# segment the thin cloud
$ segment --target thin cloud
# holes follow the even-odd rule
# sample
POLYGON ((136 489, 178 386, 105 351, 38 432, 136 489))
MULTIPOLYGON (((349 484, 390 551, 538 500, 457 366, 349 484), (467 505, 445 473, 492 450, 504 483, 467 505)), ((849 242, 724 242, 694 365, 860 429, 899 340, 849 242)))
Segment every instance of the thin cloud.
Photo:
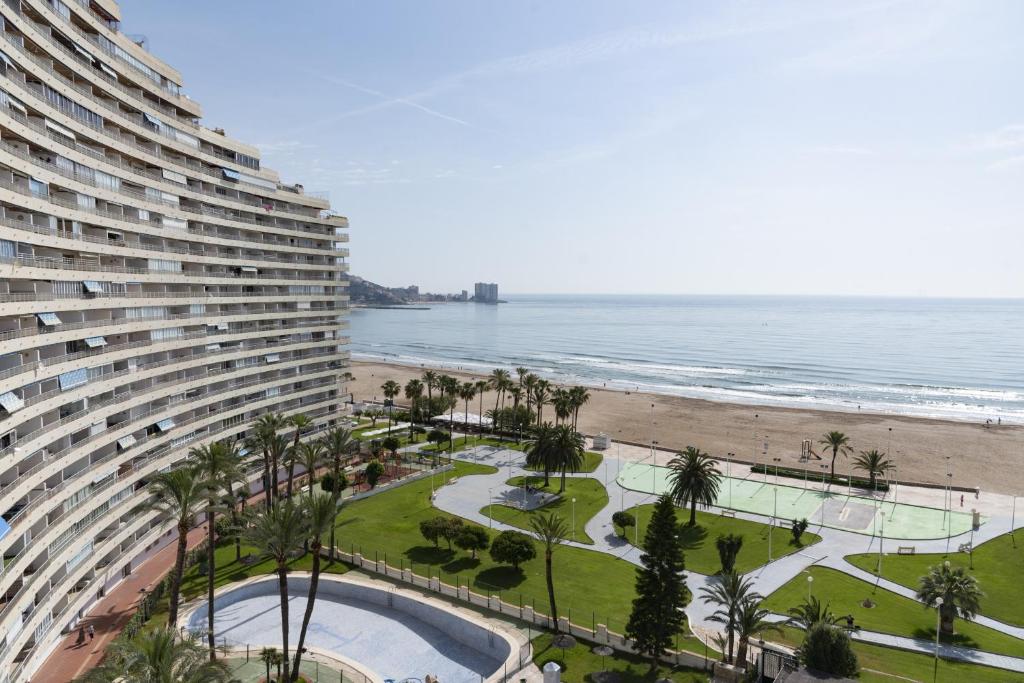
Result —
POLYGON ((331 120, 337 120, 354 116, 397 105, 408 107, 417 110, 434 117, 468 127, 472 125, 467 121, 438 111, 406 97, 394 97, 377 90, 370 88, 339 78, 328 76, 320 76, 332 84, 340 85, 367 94, 374 96, 381 100, 377 103, 342 113, 331 120))
POLYGON ((821 145, 810 148, 810 152, 815 154, 841 156, 869 156, 874 154, 874 151, 868 148, 854 145, 821 145))
POLYGON ((1000 150, 1008 150, 1024 148, 1024 123, 1007 125, 992 131, 976 135, 968 145, 970 149, 981 151, 1000 150))

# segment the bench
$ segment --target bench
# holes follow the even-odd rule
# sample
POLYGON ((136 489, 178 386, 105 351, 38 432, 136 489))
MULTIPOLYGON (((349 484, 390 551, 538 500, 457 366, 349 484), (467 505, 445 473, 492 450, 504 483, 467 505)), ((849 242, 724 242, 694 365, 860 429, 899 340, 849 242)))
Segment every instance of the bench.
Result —
POLYGON ((958 552, 963 553, 972 553, 972 547, 970 542, 960 544, 958 548, 958 552))
POLYGON ((899 546, 897 553, 899 555, 912 555, 916 554, 916 546, 899 546))
POLYGON ((725 509, 723 509, 721 513, 721 516, 735 518, 737 513, 733 510, 725 509))

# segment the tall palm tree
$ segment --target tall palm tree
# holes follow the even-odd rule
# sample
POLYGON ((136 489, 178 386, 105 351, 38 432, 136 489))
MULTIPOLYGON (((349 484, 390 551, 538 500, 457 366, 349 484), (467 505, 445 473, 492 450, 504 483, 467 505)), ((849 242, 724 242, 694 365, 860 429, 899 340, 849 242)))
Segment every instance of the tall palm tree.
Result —
POLYGON ((564 543, 569 534, 569 530, 564 520, 554 512, 545 515, 539 514, 530 518, 530 525, 533 533, 544 548, 545 568, 547 588, 553 628, 557 634, 559 630, 558 617, 553 580, 552 563, 553 555, 558 546, 564 543))
POLYGON ((892 463, 887 459, 886 455, 880 452, 876 448, 869 451, 861 451, 854 461, 854 467, 868 474, 871 488, 875 488, 877 476, 884 474, 892 468, 892 463))
POLYGON ((534 438, 526 446, 526 465, 535 469, 542 469, 544 474, 544 487, 548 487, 550 472, 553 468, 551 445, 554 428, 548 422, 537 427, 534 438))
POLYGON ((393 400, 401 392, 401 388, 399 384, 393 380, 388 380, 381 385, 382 392, 389 401, 390 405, 388 407, 388 432, 390 433, 392 422, 393 400))
POLYGON ((176 628, 181 584, 187 547, 187 536, 194 520, 207 500, 207 484, 204 477, 191 467, 185 466, 158 474, 149 484, 148 488, 154 499, 151 508, 160 511, 165 518, 174 520, 178 534, 175 563, 172 570, 169 603, 168 628, 176 628))
POLYGON ((727 646, 726 661, 731 663, 737 629, 737 620, 743 603, 748 600, 760 601, 764 597, 752 590, 753 582, 734 572, 730 572, 717 576, 711 585, 701 589, 701 600, 706 604, 715 604, 718 608, 708 619, 726 625, 727 639, 727 646))
POLYGON ((424 387, 422 381, 418 379, 410 379, 406 384, 404 388, 404 396, 410 403, 411 410, 410 411, 411 422, 416 422, 419 411, 419 403, 422 398, 424 387))
POLYGON ((849 445, 850 441, 848 436, 841 432, 832 430, 826 433, 818 443, 832 450, 831 467, 831 478, 835 478, 835 462, 837 457, 841 452, 844 456, 853 451, 849 445))
POLYGON ((782 632, 779 624, 769 621, 770 611, 761 608, 760 600, 748 598, 741 603, 735 615, 735 624, 738 643, 736 661, 746 666, 746 660, 749 643, 751 638, 766 631, 782 632))
POLYGON ((532 410, 533 394, 538 381, 540 377, 530 372, 522 381, 522 386, 526 400, 526 406, 528 410, 532 410))
POLYGON ((478 411, 478 429, 482 435, 483 431, 482 426, 482 420, 484 415, 483 404, 484 395, 489 386, 488 380, 475 380, 475 386, 477 393, 479 402, 478 411))
POLYGON ((295 654, 294 665, 292 669, 292 681, 298 680, 304 642, 316 599, 321 569, 320 565, 323 536, 334 527, 334 519, 337 512, 337 502, 334 496, 326 493, 311 494, 303 498, 308 524, 309 543, 312 556, 311 574, 306 604, 295 654))
POLYGON ((585 387, 579 386, 575 386, 570 389, 571 406, 573 411, 572 422, 573 430, 577 429, 578 418, 580 409, 590 400, 590 393, 585 387))
POLYGON ((572 413, 572 409, 569 391, 563 388, 556 388, 552 395, 552 404, 555 410, 556 416, 556 426, 569 418, 572 413))
POLYGON ((722 473, 716 468, 717 462, 707 454, 689 445, 680 455, 672 459, 669 463, 670 494, 676 504, 683 506, 690 505, 689 527, 696 525, 696 509, 698 504, 705 506, 713 505, 717 499, 722 473))
MULTIPOLYGON (((489 378, 489 386, 495 393, 495 408, 494 406, 495 416, 498 413, 500 400, 510 378, 509 371, 502 369, 494 369, 489 378)), ((495 423, 494 427, 498 427, 495 423)))
POLYGON ((303 467, 308 476, 308 490, 311 496, 313 490, 315 472, 323 462, 326 452, 324 444, 319 439, 298 444, 297 455, 293 456, 303 467))
POLYGON ((537 419, 536 421, 538 425, 543 423, 542 418, 543 406, 549 402, 550 398, 550 384, 546 380, 538 379, 534 387, 533 394, 533 402, 536 406, 537 410, 537 419))
POLYGON ((441 376, 438 383, 441 389, 440 397, 443 399, 446 396, 457 398, 457 393, 460 385, 458 381, 455 377, 446 374, 441 376))
POLYGON ((432 370, 425 370, 422 375, 422 380, 427 390, 428 404, 432 401, 432 390, 437 387, 438 376, 436 372, 432 370))
POLYGON ((241 523, 245 513, 246 505, 251 493, 248 485, 244 485, 234 491, 234 498, 232 511, 234 531, 233 533, 235 548, 236 561, 241 561, 241 523))
POLYGON ((264 486, 267 506, 271 505, 276 491, 276 482, 277 474, 271 470, 270 443, 277 437, 277 431, 283 427, 285 418, 277 413, 267 413, 258 417, 253 427, 253 435, 247 439, 247 446, 253 451, 261 452, 263 456, 264 472, 264 486))
POLYGON ((528 368, 520 366, 515 369, 517 376, 517 383, 520 388, 522 388, 525 379, 529 372, 528 368))
POLYGON ((575 472, 581 469, 584 461, 585 443, 582 435, 576 432, 567 424, 562 424, 554 427, 551 433, 549 442, 550 460, 553 468, 561 474, 560 488, 559 493, 564 492, 567 471, 571 470, 575 472))
POLYGON ((274 492, 273 496, 275 501, 279 498, 279 491, 278 472, 282 463, 290 458, 293 450, 291 443, 287 437, 275 433, 275 434, 267 443, 272 471, 272 485, 274 492))
POLYGON ((954 620, 958 613, 965 620, 972 620, 980 610, 980 601, 984 594, 979 586, 976 578, 963 567, 952 567, 948 561, 931 567, 926 575, 920 578, 917 597, 928 608, 932 607, 938 598, 942 597, 943 603, 939 608, 940 616, 940 631, 944 634, 950 635, 954 633, 954 620))
MULTIPOLYGON (((350 431, 343 428, 335 427, 330 430, 324 438, 325 449, 333 464, 332 472, 334 484, 334 498, 336 502, 340 499, 341 492, 339 483, 341 479, 342 465, 342 460, 347 458, 359 449, 359 441, 353 437, 350 431)), ((334 557, 335 539, 335 526, 333 523, 330 532, 330 545, 332 557, 334 557)))
POLYGON ((284 659, 284 679, 289 681, 289 623, 288 562, 292 554, 299 549, 308 537, 309 522, 308 513, 304 505, 298 504, 291 498, 277 503, 255 517, 245 531, 245 539, 247 544, 261 550, 262 558, 274 560, 278 578, 282 633, 282 651, 284 659))
POLYGON ((468 408, 468 404, 476 395, 476 387, 475 383, 467 381, 462 383, 458 391, 459 396, 464 402, 464 420, 466 429, 466 433, 464 437, 464 443, 468 443, 468 431, 469 427, 468 408))
POLYGON ((817 596, 809 596, 807 600, 796 606, 788 609, 789 617, 784 624, 797 627, 808 631, 814 626, 820 623, 830 626, 838 625, 838 620, 831 610, 829 601, 822 603, 817 596))
POLYGON ((227 683, 232 679, 230 668, 223 661, 208 661, 204 649, 190 634, 180 637, 176 629, 164 628, 141 632, 132 640, 116 639, 108 646, 102 663, 76 680, 80 683, 227 683))
POLYGON ((229 509, 234 510, 232 488, 234 483, 244 481, 239 466, 240 457, 233 443, 224 440, 191 449, 189 453, 191 464, 204 479, 207 487, 206 518, 208 528, 207 547, 207 625, 209 654, 211 661, 216 659, 216 651, 214 617, 214 591, 216 570, 215 549, 215 517, 217 513, 229 509))
POLYGON ((303 430, 310 426, 313 422, 312 418, 303 413, 298 413, 287 418, 287 424, 295 429, 293 437, 292 448, 288 458, 287 491, 287 495, 291 496, 293 489, 294 470, 296 462, 297 450, 303 430))

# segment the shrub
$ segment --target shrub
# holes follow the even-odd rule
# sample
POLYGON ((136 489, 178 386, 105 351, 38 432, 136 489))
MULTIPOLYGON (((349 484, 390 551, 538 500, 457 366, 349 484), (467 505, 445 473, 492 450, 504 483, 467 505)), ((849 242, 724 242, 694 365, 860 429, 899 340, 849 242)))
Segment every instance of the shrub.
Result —
POLYGON ((735 562, 742 547, 743 541, 743 535, 729 534, 727 535, 719 535, 716 540, 716 545, 720 558, 723 574, 728 574, 732 572, 735 566, 735 562))
POLYGON ((384 472, 384 467, 378 460, 374 460, 369 463, 365 469, 366 480, 372 490, 375 486, 384 472))
POLYGON ((802 536, 809 525, 808 519, 804 518, 799 520, 795 519, 792 521, 791 532, 796 545, 801 546, 802 544, 802 536))
POLYGON ((839 676, 854 676, 859 668, 856 654, 853 652, 849 635, 840 628, 824 623, 817 623, 808 630, 799 651, 800 660, 807 668, 839 676))
POLYGON ((340 474, 339 483, 341 484, 335 489, 335 479, 333 473, 327 472, 320 479, 321 488, 325 491, 330 492, 337 492, 339 493, 350 486, 347 476, 343 473, 340 474))
POLYGON ((401 447, 401 443, 400 439, 394 436, 389 436, 384 438, 382 442, 382 446, 384 449, 393 453, 397 453, 398 449, 401 447))
POLYGON ((507 530, 499 533, 491 544, 490 555, 495 562, 512 565, 517 570, 520 564, 536 557, 536 551, 532 538, 526 534, 518 531, 507 530))
POLYGON ((473 558, 475 559, 477 555, 477 551, 484 551, 490 546, 490 538, 486 530, 480 527, 472 526, 462 526, 455 537, 454 540, 455 545, 461 549, 470 551, 473 558))
POLYGON ((618 511, 613 514, 612 519, 614 525, 620 527, 622 531, 622 536, 625 537, 628 528, 636 526, 636 520, 633 514, 625 511, 618 511))
POLYGON ((436 548, 438 546, 444 527, 447 523, 447 519, 439 516, 430 519, 422 520, 419 525, 421 535, 427 540, 433 543, 436 548))

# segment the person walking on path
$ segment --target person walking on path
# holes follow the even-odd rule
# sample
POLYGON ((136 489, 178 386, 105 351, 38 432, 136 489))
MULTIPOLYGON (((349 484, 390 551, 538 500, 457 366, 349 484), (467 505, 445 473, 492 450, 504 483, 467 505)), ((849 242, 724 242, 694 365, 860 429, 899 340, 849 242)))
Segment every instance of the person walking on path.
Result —
POLYGON ((94 625, 90 624, 88 627, 88 631, 89 641, 92 642, 95 636, 95 630, 94 625))

